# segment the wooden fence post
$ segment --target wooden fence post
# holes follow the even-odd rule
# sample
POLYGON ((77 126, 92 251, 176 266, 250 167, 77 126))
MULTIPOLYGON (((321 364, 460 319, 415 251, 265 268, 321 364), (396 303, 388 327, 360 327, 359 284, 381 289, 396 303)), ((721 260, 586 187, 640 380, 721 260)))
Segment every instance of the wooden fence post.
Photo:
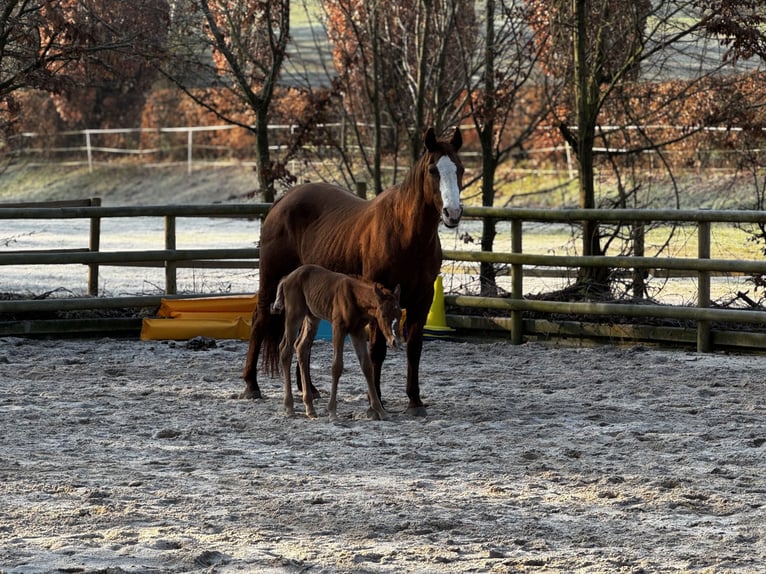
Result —
MULTIPOLYGON (((633 253, 634 257, 644 257, 645 253, 645 225, 641 222, 635 222, 632 227, 633 253)), ((646 293, 646 279, 648 274, 646 269, 638 268, 633 268, 632 275, 632 283, 633 297, 636 299, 643 299, 646 293)))
MULTIPOLYGON (((173 295, 177 293, 177 263, 174 261, 169 261, 165 260, 165 271, 166 295, 173 295)), ((167 215, 165 218, 165 249, 171 251, 176 251, 176 216, 167 215)))
MULTIPOLYGON (((523 344, 523 322, 522 311, 518 310, 511 310, 511 342, 515 345, 523 344)), ((512 280, 511 297, 514 299, 523 299, 523 264, 511 264, 512 280)), ((522 253, 522 229, 523 223, 521 219, 513 219, 511 223, 511 228, 512 242, 511 249, 512 253, 522 253)))
MULTIPOLYGON (((100 249, 100 243, 101 217, 92 217, 90 220, 90 227, 89 250, 92 252, 98 252, 100 249)), ((89 264, 88 279, 88 295, 94 297, 98 297, 99 285, 99 264, 89 264)), ((96 207, 101 206, 101 198, 91 198, 90 205, 96 207)))
POLYGON ((91 131, 86 129, 84 132, 85 136, 86 144, 86 151, 89 170, 89 173, 93 173, 92 149, 91 140, 91 131))
POLYGON ((193 145, 193 132, 190 128, 187 132, 187 173, 189 176, 192 172, 193 145))
MULTIPOLYGON (((700 221, 698 224, 698 259, 710 259, 710 243, 711 223, 707 221, 700 221)), ((697 348, 698 352, 711 352, 712 348, 711 331, 710 321, 706 320, 699 320, 697 323, 697 348)), ((701 270, 698 273, 698 308, 708 308, 710 305, 710 272, 701 270)))

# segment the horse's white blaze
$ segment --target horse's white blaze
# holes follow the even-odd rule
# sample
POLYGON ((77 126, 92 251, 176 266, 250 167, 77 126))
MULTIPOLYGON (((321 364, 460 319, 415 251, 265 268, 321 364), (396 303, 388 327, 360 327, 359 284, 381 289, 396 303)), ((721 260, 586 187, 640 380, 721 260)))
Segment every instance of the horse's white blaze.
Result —
POLYGON ((443 156, 437 161, 436 166, 439 172, 440 181, 439 185, 443 204, 443 210, 442 217, 445 224, 450 227, 456 226, 459 221, 462 214, 462 208, 460 204, 460 191, 457 176, 457 165, 447 156, 443 156))

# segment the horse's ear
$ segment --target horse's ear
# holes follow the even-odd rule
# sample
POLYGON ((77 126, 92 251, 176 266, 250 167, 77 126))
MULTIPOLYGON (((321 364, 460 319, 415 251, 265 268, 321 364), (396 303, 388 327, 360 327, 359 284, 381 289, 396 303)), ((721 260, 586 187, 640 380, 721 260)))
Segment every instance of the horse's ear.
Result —
POLYGON ((428 152, 437 152, 438 144, 435 132, 433 127, 429 127, 425 134, 424 141, 425 146, 428 152))
POLYGON ((397 302, 400 301, 401 289, 401 288, 400 284, 397 284, 396 288, 395 288, 393 293, 395 298, 396 298, 397 302))
POLYGON ((456 153, 461 148, 462 144, 462 137, 459 125, 455 130, 450 142, 456 153))

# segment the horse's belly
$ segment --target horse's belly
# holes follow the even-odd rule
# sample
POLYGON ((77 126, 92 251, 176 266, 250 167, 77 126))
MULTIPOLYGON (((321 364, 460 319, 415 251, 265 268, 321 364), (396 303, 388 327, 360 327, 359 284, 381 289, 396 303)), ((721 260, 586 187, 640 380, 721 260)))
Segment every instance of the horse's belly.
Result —
POLYGON ((294 190, 294 197, 285 196, 293 201, 286 205, 282 220, 286 222, 287 232, 279 240, 291 238, 297 256, 302 264, 313 263, 338 272, 360 274, 362 267, 362 257, 359 227, 366 203, 355 196, 338 188, 314 188, 294 190))
POLYGON ((363 260, 358 238, 346 233, 327 233, 319 232, 304 240, 299 250, 299 256, 302 264, 315 264, 336 272, 361 275, 363 267, 362 260, 363 260))

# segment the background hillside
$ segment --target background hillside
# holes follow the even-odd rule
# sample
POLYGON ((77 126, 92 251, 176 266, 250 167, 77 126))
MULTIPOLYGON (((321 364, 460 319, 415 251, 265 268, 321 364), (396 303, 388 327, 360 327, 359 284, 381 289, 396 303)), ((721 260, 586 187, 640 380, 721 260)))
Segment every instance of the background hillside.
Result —
POLYGON ((151 168, 138 164, 123 163, 101 166, 89 173, 87 166, 69 167, 52 164, 45 166, 13 166, 0 175, 0 201, 6 202, 23 201, 43 201, 100 197, 105 205, 144 205, 155 204, 239 202, 252 200, 256 187, 253 169, 247 166, 211 167, 200 168, 188 175, 185 166, 174 166, 151 168))
MULTIPOLYGON (((185 165, 171 164, 161 167, 129 162, 98 164, 91 174, 86 166, 69 166, 57 163, 9 166, 0 175, 0 202, 43 201, 100 197, 105 205, 195 204, 204 203, 261 201, 254 172, 252 166, 239 164, 224 166, 199 165, 189 175, 185 165)), ((677 175, 678 196, 673 192, 671 182, 662 177, 647 177, 643 186, 649 208, 712 209, 752 209, 757 198, 752 176, 732 170, 702 170, 689 170, 677 175)), ((576 182, 567 180, 566 174, 521 173, 508 169, 498 184, 496 204, 514 207, 576 207, 576 182)), ((473 185, 464 190, 463 199, 466 204, 478 206, 481 202, 477 186, 473 185)), ((612 195, 616 181, 605 178, 599 184, 604 196, 612 195)))

